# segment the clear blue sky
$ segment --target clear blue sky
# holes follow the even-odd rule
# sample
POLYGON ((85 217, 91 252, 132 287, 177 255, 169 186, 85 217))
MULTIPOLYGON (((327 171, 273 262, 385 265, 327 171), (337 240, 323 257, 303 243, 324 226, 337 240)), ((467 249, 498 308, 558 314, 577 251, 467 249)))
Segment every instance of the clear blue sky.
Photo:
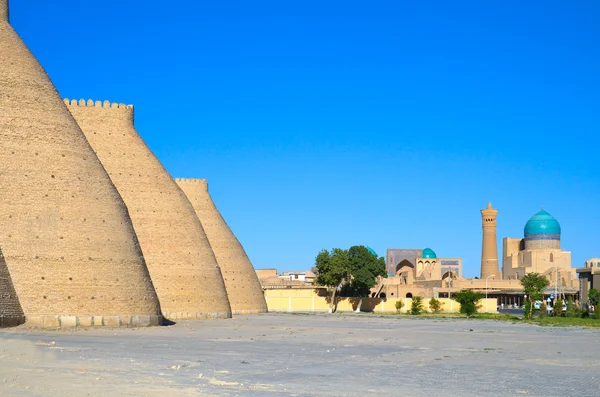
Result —
POLYGON ((310 268, 319 249, 364 244, 384 255, 386 248, 433 248, 440 257, 463 257, 466 276, 478 276, 481 250, 481 210, 490 200, 498 210, 498 243, 501 251, 501 237, 521 237, 526 220, 543 206, 562 224, 562 248, 572 251, 574 266, 600 253, 600 7, 599 1, 262 1, 139 0, 94 2, 77 0, 11 0, 11 22, 47 70, 63 97, 118 101, 136 105, 136 125, 144 139, 173 176, 208 178, 212 196, 257 268, 272 267, 282 270, 310 268))

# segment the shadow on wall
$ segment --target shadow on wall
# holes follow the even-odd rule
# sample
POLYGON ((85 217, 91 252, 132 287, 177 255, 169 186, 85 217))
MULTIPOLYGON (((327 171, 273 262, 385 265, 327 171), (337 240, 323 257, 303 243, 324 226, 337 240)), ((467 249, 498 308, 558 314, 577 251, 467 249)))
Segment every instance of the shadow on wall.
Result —
POLYGON ((17 326, 25 322, 25 316, 18 298, 7 266, 1 248, 0 250, 0 328, 17 326))
MULTIPOLYGON (((387 299, 383 298, 368 298, 345 297, 336 295, 335 300, 333 307, 333 312, 336 312, 340 303, 347 303, 351 306, 353 311, 356 311, 360 304, 360 312, 373 312, 378 304, 387 299)), ((331 306, 331 295, 328 294, 326 290, 320 289, 315 289, 315 295, 325 298, 327 304, 331 306)), ((348 306, 347 304, 342 306, 348 306)))

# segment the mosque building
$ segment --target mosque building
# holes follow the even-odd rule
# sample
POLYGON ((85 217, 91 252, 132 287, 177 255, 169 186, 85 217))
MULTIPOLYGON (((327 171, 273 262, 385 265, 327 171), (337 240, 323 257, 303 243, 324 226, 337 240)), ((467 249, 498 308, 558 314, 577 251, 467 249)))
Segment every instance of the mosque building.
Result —
POLYGON ((549 213, 542 209, 528 220, 524 228, 524 238, 511 238, 507 237, 503 239, 503 258, 502 275, 503 279, 518 279, 528 273, 538 273, 547 277, 553 289, 555 285, 560 289, 577 290, 579 284, 575 270, 571 265, 571 252, 562 250, 560 242, 561 234, 561 228, 559 222, 549 213))
POLYGON ((545 292, 546 298, 555 292, 564 297, 578 297, 579 283, 575 269, 571 267, 571 253, 561 249, 560 241, 561 233, 560 225, 555 218, 543 209, 531 217, 525 225, 523 238, 503 238, 502 269, 499 269, 496 233, 496 218, 498 211, 490 203, 481 211, 483 235, 480 277, 468 279, 463 276, 461 258, 438 258, 434 251, 429 248, 423 249, 388 249, 386 260, 388 278, 380 278, 376 287, 372 288, 372 296, 394 298, 418 296, 429 297, 451 297, 453 293, 466 289, 487 293, 489 297, 497 298, 499 305, 522 305, 524 297, 523 289, 520 281, 525 274, 538 273, 548 278, 549 284, 545 292))

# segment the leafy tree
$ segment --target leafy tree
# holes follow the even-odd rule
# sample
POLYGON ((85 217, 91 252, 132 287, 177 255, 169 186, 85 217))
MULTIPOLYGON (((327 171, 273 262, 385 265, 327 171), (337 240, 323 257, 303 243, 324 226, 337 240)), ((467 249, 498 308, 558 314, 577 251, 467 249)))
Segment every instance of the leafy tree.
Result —
POLYGON ((453 299, 461 304, 460 311, 461 313, 466 314, 468 318, 473 314, 477 312, 478 307, 477 302, 485 296, 481 293, 470 290, 462 290, 454 295, 453 299))
POLYGON ((397 300, 395 304, 395 307, 398 313, 400 313, 402 308, 403 308, 404 304, 402 300, 397 300))
POLYGON ((435 298, 431 298, 429 302, 429 308, 435 312, 439 312, 440 311, 442 306, 441 302, 437 299, 435 298))
POLYGON ((591 305, 596 306, 599 304, 600 304, 600 290, 593 288, 589 290, 588 294, 588 298, 590 302, 591 305))
POLYGON ((379 257, 371 253, 368 249, 363 246, 354 246, 347 250, 335 248, 330 251, 323 250, 318 254, 315 260, 315 267, 317 271, 317 277, 316 281, 317 285, 327 286, 332 292, 330 306, 330 312, 334 311, 335 296, 337 290, 341 290, 341 295, 348 297, 356 297, 361 298, 356 311, 360 311, 360 307, 362 303, 362 298, 369 297, 370 289, 375 285, 377 277, 386 275, 385 261, 383 257, 379 257))
POLYGON ((362 304, 362 299, 368 297, 371 289, 376 284, 377 276, 386 276, 385 258, 372 254, 365 246, 351 246, 348 251, 350 282, 346 284, 342 287, 342 295, 350 297, 360 298, 356 311, 359 312, 362 304))
POLYGON ((420 296, 415 296, 412 298, 412 302, 410 311, 411 315, 419 315, 424 310, 423 305, 423 298, 420 296))
POLYGON ((596 319, 600 319, 600 309, 598 309, 598 305, 600 304, 600 290, 593 288, 589 290, 588 295, 589 304, 594 306, 594 318, 596 319))
POLYGON ((334 312, 334 306, 337 290, 342 288, 342 286, 348 282, 350 277, 350 262, 348 252, 349 251, 337 248, 335 248, 330 251, 324 250, 320 251, 315 260, 315 267, 317 271, 316 285, 327 286, 331 293, 330 308, 330 312, 334 312))
POLYGON ((548 286, 549 282, 547 278, 537 273, 528 273, 521 279, 521 283, 523 287, 524 292, 527 296, 527 300, 525 314, 530 320, 533 316, 534 308, 533 303, 537 300, 541 300, 543 297, 543 290, 548 286))

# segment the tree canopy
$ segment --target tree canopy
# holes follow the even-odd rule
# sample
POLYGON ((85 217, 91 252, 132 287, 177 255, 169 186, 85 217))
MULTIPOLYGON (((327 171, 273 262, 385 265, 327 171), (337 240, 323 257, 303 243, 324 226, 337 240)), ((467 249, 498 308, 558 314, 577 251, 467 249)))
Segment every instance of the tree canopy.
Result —
POLYGON ((461 304, 460 311, 461 313, 465 314, 469 317, 473 314, 477 312, 477 302, 485 296, 478 292, 470 290, 463 290, 457 293, 456 293, 453 299, 461 304))
POLYGON ((523 287, 524 292, 527 296, 527 302, 525 311, 528 318, 532 318, 533 316, 534 308, 533 303, 537 300, 541 300, 543 297, 543 290, 550 284, 547 278, 537 273, 528 273, 521 278, 521 283, 523 287))
POLYGON ((349 297, 368 297, 371 288, 375 285, 377 276, 386 276, 385 259, 373 254, 365 246, 352 246, 347 250, 335 248, 330 251, 322 250, 317 256, 315 262, 317 273, 316 284, 331 287, 341 287, 343 295, 349 297))

